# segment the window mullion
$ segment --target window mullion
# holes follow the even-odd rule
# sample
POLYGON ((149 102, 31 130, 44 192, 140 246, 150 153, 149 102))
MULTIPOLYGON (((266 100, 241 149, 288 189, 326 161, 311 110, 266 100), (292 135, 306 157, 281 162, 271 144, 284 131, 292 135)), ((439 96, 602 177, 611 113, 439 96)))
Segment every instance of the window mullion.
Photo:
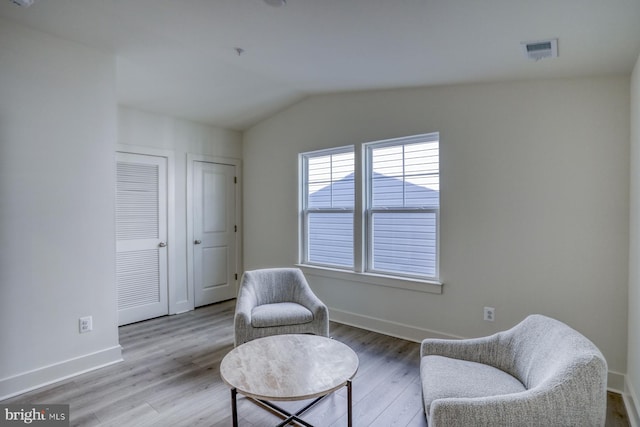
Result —
POLYGON ((365 170, 366 163, 363 158, 365 154, 362 144, 356 144, 354 152, 354 186, 355 184, 354 192, 355 196, 354 205, 354 226, 353 230, 354 248, 354 271, 360 273, 364 272, 366 268, 365 263, 365 230, 364 232, 365 223, 364 212, 365 204, 364 200, 366 196, 364 185, 365 185, 364 176, 368 173, 365 170))
POLYGON ((308 174, 308 156, 300 156, 299 159, 298 169, 301 185, 299 186, 298 207, 299 211, 298 220, 298 262, 307 262, 308 258, 308 240, 307 235, 308 231, 307 218, 308 198, 307 196, 309 183, 308 174))

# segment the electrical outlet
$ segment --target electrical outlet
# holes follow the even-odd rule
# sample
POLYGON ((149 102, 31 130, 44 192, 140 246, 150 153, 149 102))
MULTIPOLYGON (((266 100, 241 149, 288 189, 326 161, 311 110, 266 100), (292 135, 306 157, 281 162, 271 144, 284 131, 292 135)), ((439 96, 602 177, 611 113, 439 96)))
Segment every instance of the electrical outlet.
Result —
POLYGON ((92 331, 92 316, 87 316, 79 319, 79 331, 80 333, 84 333, 92 331))
POLYGON ((495 308, 491 307, 484 307, 484 320, 487 321, 493 322, 495 319, 495 308))

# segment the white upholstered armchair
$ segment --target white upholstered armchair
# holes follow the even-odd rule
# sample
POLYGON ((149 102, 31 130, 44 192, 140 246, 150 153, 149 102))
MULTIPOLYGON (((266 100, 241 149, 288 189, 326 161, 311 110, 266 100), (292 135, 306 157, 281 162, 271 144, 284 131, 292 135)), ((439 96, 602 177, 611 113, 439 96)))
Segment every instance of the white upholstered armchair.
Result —
POLYGON ((329 336, 329 320, 327 307, 311 290, 301 270, 297 268, 271 268, 266 269, 247 271, 243 274, 238 295, 234 320, 235 338, 236 346, 260 337, 282 334, 312 334, 324 336, 329 336))
POLYGON ((570 426, 581 427, 604 426, 606 414, 607 363, 598 348, 584 336, 563 323, 541 315, 531 315, 511 329, 487 337, 463 340, 425 339, 421 347, 421 376, 424 407, 429 427, 478 426, 570 426))

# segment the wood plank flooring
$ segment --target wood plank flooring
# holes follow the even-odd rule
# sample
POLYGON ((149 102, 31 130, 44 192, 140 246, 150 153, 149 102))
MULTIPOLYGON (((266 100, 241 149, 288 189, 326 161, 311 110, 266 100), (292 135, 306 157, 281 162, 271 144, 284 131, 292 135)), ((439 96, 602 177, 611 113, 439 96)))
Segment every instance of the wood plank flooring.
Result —
MULTIPOLYGON (((233 316, 235 305, 234 300, 205 307, 179 315, 158 318, 120 328, 120 342, 123 348, 124 362, 85 374, 6 400, 1 403, 70 403, 71 426, 172 426, 231 426, 230 390, 220 379, 219 366, 225 354, 233 348, 233 316)), ((360 366, 353 383, 353 416, 355 426, 427 426, 422 409, 419 376, 419 344, 336 323, 330 323, 331 335, 351 347, 359 356, 360 366)), ((346 426, 346 388, 329 396, 304 415, 306 420, 317 426, 346 426)), ((281 419, 242 396, 237 402, 240 426, 256 426, 276 425, 281 419)), ((630 425, 619 395, 610 394, 607 427, 630 425)), ((280 405, 291 411, 304 406, 304 402, 284 402, 280 405)))

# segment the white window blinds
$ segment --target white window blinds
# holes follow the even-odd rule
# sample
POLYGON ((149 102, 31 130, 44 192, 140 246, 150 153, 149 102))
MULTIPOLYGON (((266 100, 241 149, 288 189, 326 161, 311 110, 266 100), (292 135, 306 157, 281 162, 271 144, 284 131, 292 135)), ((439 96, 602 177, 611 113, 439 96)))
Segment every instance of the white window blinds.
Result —
POLYGON ((352 146, 301 154, 301 192, 302 200, 300 236, 301 263, 347 269, 360 273, 368 272, 394 276, 438 281, 439 215, 440 202, 439 155, 439 133, 433 133, 360 144, 357 151, 352 146), (356 182, 363 187, 356 188, 356 182))
POLYGON ((368 190, 366 213, 367 225, 368 270, 373 272, 390 273, 431 278, 437 278, 438 257, 439 167, 439 139, 437 133, 368 144, 366 160, 368 173, 366 181, 368 190))
POLYGON ((304 261, 310 263, 321 265, 343 267, 353 267, 353 218, 354 196, 354 154, 352 149, 347 151, 341 150, 309 154, 303 157, 303 166, 305 178, 304 193, 304 261))

